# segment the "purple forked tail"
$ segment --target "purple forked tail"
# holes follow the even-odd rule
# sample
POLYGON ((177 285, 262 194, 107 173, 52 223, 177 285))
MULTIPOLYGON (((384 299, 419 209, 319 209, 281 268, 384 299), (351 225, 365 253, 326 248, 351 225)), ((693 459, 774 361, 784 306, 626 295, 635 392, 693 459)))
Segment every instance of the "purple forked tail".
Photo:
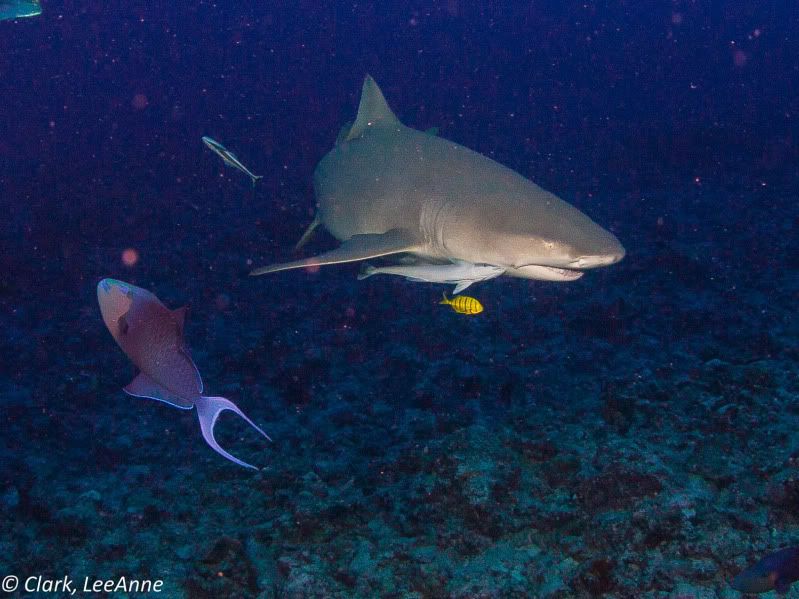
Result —
POLYGON ((245 467, 258 470, 255 466, 242 461, 236 458, 229 453, 222 449, 215 439, 213 431, 217 420, 220 414, 225 410, 229 410, 237 414, 271 442, 271 438, 260 428, 255 424, 232 402, 224 397, 202 396, 195 403, 203 437, 210 446, 221 455, 235 463, 245 467))

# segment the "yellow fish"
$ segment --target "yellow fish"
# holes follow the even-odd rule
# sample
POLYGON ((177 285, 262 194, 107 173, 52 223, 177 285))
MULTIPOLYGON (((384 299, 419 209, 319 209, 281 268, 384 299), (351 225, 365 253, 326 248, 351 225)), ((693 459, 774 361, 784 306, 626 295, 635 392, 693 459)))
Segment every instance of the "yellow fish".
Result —
POLYGON ((460 314, 471 315, 475 315, 480 313, 484 310, 482 304, 474 298, 467 296, 460 295, 455 297, 452 299, 447 298, 446 293, 443 293, 443 299, 439 304, 450 305, 454 311, 460 314))

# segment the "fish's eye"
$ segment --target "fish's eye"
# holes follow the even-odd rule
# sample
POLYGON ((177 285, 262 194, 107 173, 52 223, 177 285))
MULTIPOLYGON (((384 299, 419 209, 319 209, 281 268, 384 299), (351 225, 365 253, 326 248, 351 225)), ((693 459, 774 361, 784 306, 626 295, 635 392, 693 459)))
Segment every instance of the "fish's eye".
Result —
POLYGON ((118 320, 118 324, 121 334, 126 335, 129 327, 127 321, 124 316, 120 316, 118 320))

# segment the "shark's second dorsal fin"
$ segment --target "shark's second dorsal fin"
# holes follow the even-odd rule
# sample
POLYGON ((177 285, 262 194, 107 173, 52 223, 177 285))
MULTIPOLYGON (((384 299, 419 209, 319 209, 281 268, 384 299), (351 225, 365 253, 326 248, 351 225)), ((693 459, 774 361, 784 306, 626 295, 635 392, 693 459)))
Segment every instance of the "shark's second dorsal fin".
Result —
POLYGON ((347 141, 360 137, 369 127, 397 127, 401 124, 388 105, 380 89, 372 77, 367 75, 364 81, 357 116, 355 121, 346 137, 347 141))

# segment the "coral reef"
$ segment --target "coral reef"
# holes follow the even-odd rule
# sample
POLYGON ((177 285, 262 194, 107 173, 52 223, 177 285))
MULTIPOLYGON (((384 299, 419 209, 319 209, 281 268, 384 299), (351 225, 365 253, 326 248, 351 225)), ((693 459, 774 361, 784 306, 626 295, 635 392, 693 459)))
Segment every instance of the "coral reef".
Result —
MULTIPOLYGON (((769 232, 752 227, 725 238, 725 214, 703 224, 719 234, 713 247, 690 224, 670 222, 681 234, 624 225, 617 232, 630 248, 629 259, 568 286, 501 279, 475 287, 487 312, 471 320, 438 308, 438 288, 387 278, 356 283, 352 266, 254 281, 230 276, 242 268, 242 256, 228 252, 225 238, 208 241, 197 264, 191 235, 168 255, 128 274, 133 283, 153 285, 168 303, 192 302, 186 335, 210 391, 232 397, 276 439, 266 448, 247 426, 223 415, 217 433, 223 446, 264 469, 255 474, 234 467, 205 447, 192 415, 125 395, 119 390, 134 374, 100 323, 91 288, 53 284, 47 301, 1 310, 5 362, 2 384, 4 432, 0 459, 0 570, 80 577, 122 575, 163 579, 170 597, 729 597, 731 577, 754 558, 791 542, 799 516, 797 373, 796 268, 796 238, 772 236, 769 251, 778 268, 753 269, 741 254, 769 232), (184 261, 198 274, 177 279, 164 264, 184 261)), ((116 254, 100 249, 97 276, 105 275, 116 254)), ((659 214, 641 210, 635 222, 656 223, 659 214)))

